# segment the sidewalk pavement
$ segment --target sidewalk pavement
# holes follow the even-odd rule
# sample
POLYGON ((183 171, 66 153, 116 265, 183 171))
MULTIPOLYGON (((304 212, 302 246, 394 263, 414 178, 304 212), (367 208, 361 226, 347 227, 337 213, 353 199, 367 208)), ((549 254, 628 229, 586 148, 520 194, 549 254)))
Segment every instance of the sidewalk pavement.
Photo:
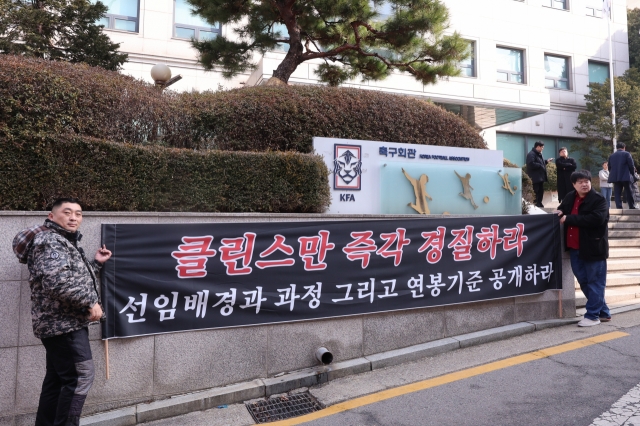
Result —
MULTIPOLYGON (((253 424, 253 420, 243 404, 229 405, 236 403, 283 393, 302 388, 312 388, 311 393, 325 406, 384 389, 425 379, 473 365, 480 365, 482 360, 495 360, 583 337, 585 333, 598 334, 603 332, 602 328, 616 328, 622 325, 617 320, 598 326, 580 330, 581 334, 576 336, 576 324, 580 318, 524 322, 444 339, 360 358, 288 373, 278 377, 268 378, 182 395, 85 417, 81 421, 81 426, 126 426, 149 422, 155 426, 176 424, 172 417, 180 416, 179 423, 183 426, 192 425, 253 424), (463 355, 464 362, 456 369, 457 363, 446 364, 434 369, 432 364, 466 349, 474 354, 471 358, 463 355), (551 332, 555 327, 562 327, 556 332, 551 332), (486 343, 494 342, 494 348, 486 343), (201 420, 202 416, 208 417, 206 421, 201 420)), ((613 315, 636 310, 637 323, 640 324, 640 303, 622 302, 611 306, 613 315)))

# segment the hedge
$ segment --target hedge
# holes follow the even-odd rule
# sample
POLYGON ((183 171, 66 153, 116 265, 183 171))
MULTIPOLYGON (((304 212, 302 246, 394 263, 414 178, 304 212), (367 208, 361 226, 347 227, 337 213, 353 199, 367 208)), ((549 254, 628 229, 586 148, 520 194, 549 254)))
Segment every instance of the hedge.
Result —
POLYGON ((60 196, 73 196, 82 199, 85 210, 122 211, 276 212, 323 212, 330 203, 327 168, 320 156, 289 152, 245 153, 221 151, 198 152, 191 150, 149 146, 141 147, 76 136, 57 137, 44 136, 27 139, 0 138, 0 210, 42 210, 54 199, 60 196))
POLYGON ((191 125, 191 116, 173 92, 163 93, 151 85, 122 74, 83 64, 75 64, 9 55, 0 55, 0 135, 22 136, 26 133, 76 134, 108 140, 139 144, 166 140, 170 146, 193 148, 200 137, 191 125))
POLYGON ((423 100, 375 91, 317 86, 270 86, 242 89, 201 95, 197 102, 202 105, 215 105, 215 108, 200 107, 197 125, 219 149, 238 150, 292 150, 302 152, 312 152, 312 140, 313 136, 380 141, 487 149, 485 142, 475 129, 459 117, 423 100))
POLYGON ((151 85, 118 73, 84 65, 0 55, 0 135, 22 136, 26 133, 74 134, 133 144, 157 144, 181 148, 234 150, 239 151, 295 151, 307 153, 312 152, 312 137, 318 136, 487 149, 476 129, 459 117, 423 100, 375 91, 317 86, 255 87, 218 92, 190 93, 161 92, 151 85))

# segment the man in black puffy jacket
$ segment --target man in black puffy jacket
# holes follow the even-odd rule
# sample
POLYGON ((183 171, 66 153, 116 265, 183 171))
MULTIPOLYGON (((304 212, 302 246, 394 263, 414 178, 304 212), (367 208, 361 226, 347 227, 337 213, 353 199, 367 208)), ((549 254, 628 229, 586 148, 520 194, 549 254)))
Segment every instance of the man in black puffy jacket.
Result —
POLYGON ((82 220, 82 209, 77 199, 63 198, 55 201, 44 225, 23 230, 14 239, 13 248, 20 261, 27 264, 30 274, 33 331, 35 336, 41 339, 46 351, 46 372, 42 387, 36 419, 36 426, 77 426, 87 394, 93 382, 94 369, 88 334, 88 325, 103 318, 103 312, 99 302, 96 275, 103 263, 110 258, 111 252, 103 247, 98 250, 93 260, 88 260, 78 245, 81 235, 78 230, 82 220))
POLYGON ((609 210, 606 201, 603 196, 591 188, 591 174, 587 169, 572 173, 571 178, 575 190, 568 193, 563 201, 554 213, 560 215, 560 223, 564 223, 565 239, 565 250, 570 250, 571 264, 572 270, 587 300, 585 317, 577 325, 583 327, 592 326, 611 320, 610 311, 605 301, 605 294, 607 267, 607 259, 609 254, 608 231, 609 210))
POLYGON ((544 193, 544 184, 548 179, 547 177, 546 164, 554 159, 551 158, 545 161, 542 156, 542 152, 544 148, 544 143, 540 141, 536 141, 532 150, 528 154, 526 159, 527 173, 531 179, 533 184, 533 189, 535 194, 537 207, 544 207, 542 201, 544 193))

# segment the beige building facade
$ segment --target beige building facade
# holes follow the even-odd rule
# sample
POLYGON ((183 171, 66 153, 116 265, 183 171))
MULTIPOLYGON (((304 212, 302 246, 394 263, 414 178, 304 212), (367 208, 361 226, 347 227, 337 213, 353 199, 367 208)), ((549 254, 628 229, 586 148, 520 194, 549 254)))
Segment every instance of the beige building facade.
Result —
MULTIPOLYGON (((602 0, 443 0, 450 10, 451 28, 459 33, 472 44, 472 59, 461 65, 462 76, 440 80, 436 85, 424 86, 407 74, 397 73, 380 82, 350 81, 346 86, 369 90, 376 90, 428 99, 463 117, 478 129, 490 148, 503 150, 505 157, 520 165, 536 140, 545 141, 545 154, 553 158, 561 145, 571 147, 582 142, 574 130, 578 115, 585 107, 584 95, 589 92, 588 83, 602 83, 609 75, 609 48, 607 23, 602 0)), ((233 27, 209 24, 189 14, 189 7, 185 0, 103 0, 110 8, 104 29, 114 41, 122 43, 121 50, 129 54, 129 62, 124 65, 123 72, 150 82, 150 68, 157 63, 167 63, 175 74, 181 74, 184 78, 171 88, 177 91, 230 89, 262 84, 269 79, 286 52, 274 51, 255 57, 256 70, 225 80, 217 70, 206 72, 197 62, 197 54, 190 44, 190 37, 202 39, 219 35, 234 37, 233 27)), ((625 0, 612 0, 612 32, 613 75, 622 75, 629 65, 625 0)), ((318 84, 314 71, 320 62, 309 61, 300 65, 290 79, 291 84, 318 84)))

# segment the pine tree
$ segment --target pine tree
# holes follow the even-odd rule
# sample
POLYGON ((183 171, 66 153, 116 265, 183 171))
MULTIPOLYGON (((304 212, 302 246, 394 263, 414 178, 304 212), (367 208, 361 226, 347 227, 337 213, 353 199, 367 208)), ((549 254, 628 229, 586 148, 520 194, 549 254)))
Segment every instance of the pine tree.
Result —
POLYGON ((231 2, 222 0, 187 0, 193 7, 194 12, 213 24, 230 25, 230 36, 222 36, 209 40, 192 40, 193 45, 199 53, 199 62, 208 70, 220 66, 225 77, 229 78, 253 67, 253 55, 273 49, 279 45, 288 45, 287 54, 272 75, 285 84, 300 64, 313 59, 323 59, 324 63, 317 67, 316 73, 320 80, 334 86, 359 76, 363 81, 384 79, 394 70, 407 72, 424 84, 434 84, 439 77, 458 75, 458 62, 467 57, 468 44, 457 33, 447 34, 449 13, 440 0, 240 0, 231 2))
POLYGON ((0 0, 0 53, 22 55, 55 60, 86 63, 93 66, 98 66, 111 70, 118 70, 127 59, 127 54, 117 52, 119 43, 112 43, 107 35, 102 32, 102 26, 95 23, 107 12, 107 7, 100 2, 93 4, 86 0, 0 0))
POLYGON ((629 55, 630 67, 636 68, 640 68, 640 9, 637 8, 633 9, 628 9, 627 12, 628 37, 629 45, 629 55))
POLYGON ((611 107, 610 84, 608 78, 604 84, 591 83, 590 88, 590 93, 585 96, 587 110, 579 114, 578 123, 574 130, 578 133, 584 135, 587 144, 580 144, 583 157, 590 166, 592 161, 596 163, 602 158, 606 159, 614 150, 612 142, 615 133, 618 141, 626 143, 628 151, 637 151, 640 138, 640 71, 634 68, 629 68, 622 77, 614 77, 616 114, 615 132, 611 117, 611 107))

